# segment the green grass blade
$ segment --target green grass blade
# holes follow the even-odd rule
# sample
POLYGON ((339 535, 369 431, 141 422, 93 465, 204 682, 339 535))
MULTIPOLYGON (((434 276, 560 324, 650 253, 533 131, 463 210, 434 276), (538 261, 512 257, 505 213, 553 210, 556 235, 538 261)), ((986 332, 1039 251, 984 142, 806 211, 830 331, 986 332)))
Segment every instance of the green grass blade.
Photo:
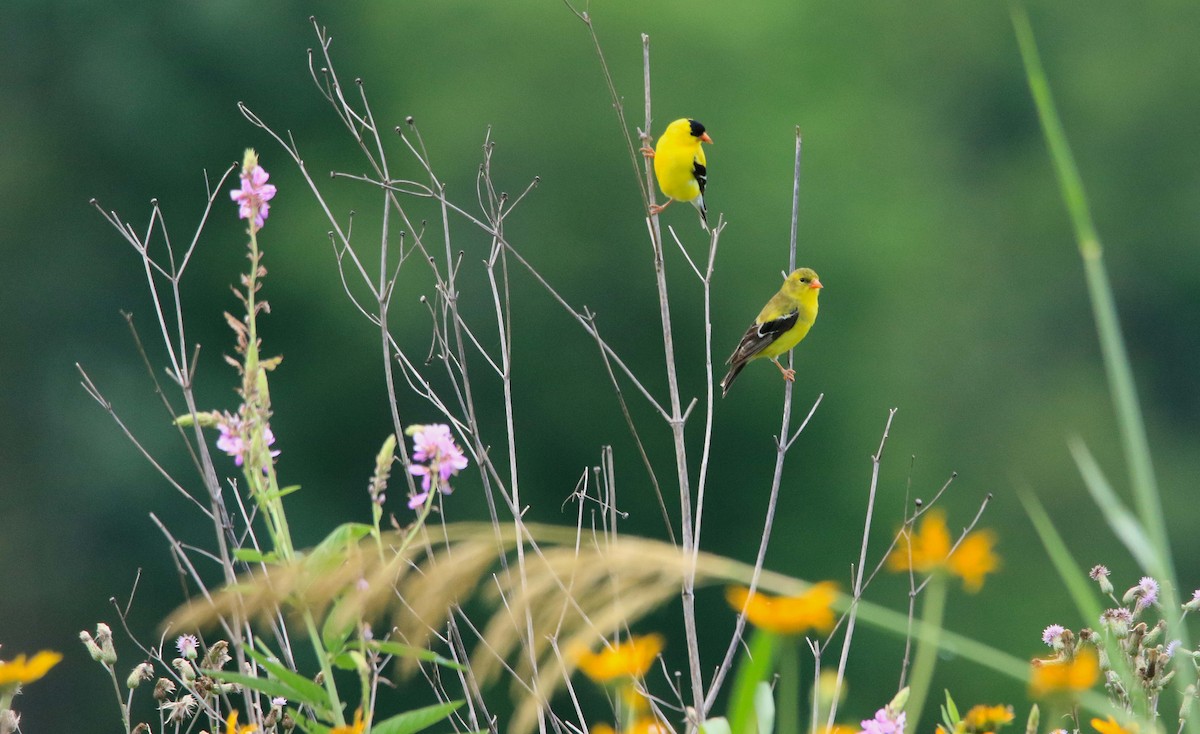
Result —
POLYGON ((1069 592, 1081 618, 1089 626, 1095 625, 1101 613, 1102 609, 1096 598, 1097 589, 1089 583, 1087 572, 1077 564, 1040 501, 1030 492, 1022 490, 1018 492, 1018 496, 1059 576, 1069 592))
POLYGON ((1155 558, 1151 544, 1144 529, 1132 512, 1124 505, 1111 486, 1091 454, 1081 440, 1073 439, 1069 444, 1072 455, 1088 490, 1097 506, 1101 509, 1110 528, 1142 568, 1150 571, 1155 568, 1155 558))
MULTIPOLYGON (((1174 588, 1175 577, 1162 506, 1153 469, 1142 415, 1108 277, 1103 265, 1102 249, 1091 217, 1081 178, 1070 150, 1040 59, 1027 14, 1019 3, 1011 4, 1011 16, 1026 74, 1065 203, 1071 218, 1081 256, 1121 438, 1138 512, 1152 542, 1156 562, 1146 569, 1174 588)), ((1172 597, 1163 599, 1172 608, 1178 600, 1173 590, 1172 597)))

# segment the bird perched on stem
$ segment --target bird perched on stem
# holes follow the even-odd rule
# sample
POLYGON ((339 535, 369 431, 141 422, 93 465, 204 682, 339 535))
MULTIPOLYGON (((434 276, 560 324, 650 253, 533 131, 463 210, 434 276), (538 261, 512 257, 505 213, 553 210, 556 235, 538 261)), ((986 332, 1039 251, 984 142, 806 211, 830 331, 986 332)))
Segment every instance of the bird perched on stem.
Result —
POLYGON ((818 310, 818 295, 823 286, 816 272, 808 268, 801 268, 792 272, 786 279, 781 289, 767 303, 743 336, 739 344, 726 363, 731 365, 729 371, 720 384, 723 397, 727 394, 730 386, 747 363, 757 358, 768 358, 777 366, 786 381, 794 381, 795 370, 784 368, 777 360, 804 339, 816 318, 818 310))
POLYGON ((670 199, 664 204, 650 206, 651 214, 658 214, 674 200, 691 202, 700 213, 702 227, 708 229, 703 195, 706 184, 706 158, 701 144, 713 142, 702 124, 693 119, 683 118, 669 124, 659 139, 655 148, 643 147, 642 152, 649 158, 653 158, 656 177, 661 191, 670 199))

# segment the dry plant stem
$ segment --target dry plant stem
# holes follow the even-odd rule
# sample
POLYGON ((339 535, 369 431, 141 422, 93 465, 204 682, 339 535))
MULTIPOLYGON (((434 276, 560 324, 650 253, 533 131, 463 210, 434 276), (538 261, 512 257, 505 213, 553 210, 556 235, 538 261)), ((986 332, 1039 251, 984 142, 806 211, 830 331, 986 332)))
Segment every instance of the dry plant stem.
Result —
MULTIPOLYGON (((649 211, 653 201, 654 184, 653 180, 642 181, 637 149, 628 133, 629 127, 621 101, 622 97, 617 90, 605 58, 589 12, 576 10, 569 0, 564 0, 564 4, 586 26, 596 54, 623 134, 623 138, 626 143, 628 156, 641 189, 642 197, 649 211)), ((644 52, 648 59, 648 36, 643 35, 644 52)), ((649 69, 647 60, 646 71, 647 81, 646 86, 648 96, 649 90, 648 76, 649 69)), ((646 135, 650 131, 649 114, 647 115, 646 135)), ((647 110, 650 105, 647 99, 647 110)))
MULTIPOLYGON (((122 221, 115 211, 105 211, 94 198, 91 203, 108 223, 116 229, 141 258, 164 345, 171 363, 168 373, 181 390, 189 413, 193 418, 193 436, 199 457, 199 467, 211 507, 209 518, 214 524, 214 532, 219 548, 225 582, 232 583, 236 577, 225 536, 233 531, 222 497, 219 483, 200 425, 195 419, 197 408, 193 391, 194 367, 185 367, 186 339, 181 295, 179 285, 215 202, 229 177, 239 166, 235 163, 226 170, 215 186, 208 186, 206 205, 190 242, 177 267, 166 225, 157 200, 152 200, 151 216, 144 238, 140 238, 131 225, 122 221), (154 278, 155 272, 167 279, 171 287, 171 300, 177 341, 172 337, 160 294, 154 278), (150 242, 156 223, 162 234, 170 266, 169 271, 154 260, 149 253, 150 242)), ((98 390, 84 386, 101 403, 116 421, 117 417, 108 402, 99 397, 98 390)), ((166 476, 145 450, 138 446, 139 450, 166 476)), ((172 484, 183 493, 188 493, 168 477, 172 484)), ((122 425, 122 429, 132 441, 132 435, 122 425)), ((85 374, 85 382, 91 383, 85 374)))
MULTIPOLYGON (((685 435, 685 420, 682 410, 676 367, 669 299, 666 279, 662 237, 658 215, 651 215, 650 220, 652 253, 660 310, 664 348, 664 359, 668 386, 670 415, 668 420, 674 443, 681 512, 681 549, 688 561, 683 581, 681 597, 693 704, 701 721, 706 713, 704 686, 702 678, 695 613, 696 546, 694 536, 692 501, 685 435)), ((652 125, 649 47, 649 36, 642 33, 644 72, 645 106, 645 130, 649 131, 652 125)), ((648 204, 653 205, 653 168, 648 159, 644 164, 648 204)), ((688 722, 689 730, 699 722, 688 722)))
POLYGON ((852 601, 848 614, 847 624, 838 666, 834 690, 831 696, 831 706, 826 726, 832 729, 837 713, 837 702, 843 685, 845 670, 856 622, 858 604, 863 592, 863 577, 869 540, 882 456, 897 408, 890 408, 877 452, 871 457, 872 468, 868 494, 868 501, 859 558, 856 571, 852 601))
MULTIPOLYGON (((703 274, 692 265, 703 285, 704 322, 705 332, 705 368, 706 382, 704 435, 697 484, 695 528, 693 543, 697 549, 700 545, 705 493, 711 451, 715 396, 712 351, 712 329, 711 284, 720 234, 725 225, 723 217, 718 217, 718 222, 709 232, 710 237, 707 262, 703 274)), ((676 243, 683 249, 682 245, 672 228, 671 233, 676 243)))
MULTIPOLYGON (((725 678, 732 669, 735 655, 740 646, 747 619, 747 607, 757 590, 763 570, 765 555, 776 510, 779 491, 781 485, 783 458, 788 448, 777 439, 777 461, 767 508, 764 520, 764 530, 754 565, 751 572, 746 606, 739 612, 731 639, 725 655, 710 685, 705 704, 707 710, 711 710, 725 678)), ((802 433, 824 398, 820 393, 796 433, 797 436, 802 433)), ((790 420, 790 400, 784 406, 783 426, 785 431, 790 420)))
MULTIPOLYGON (((789 439, 793 383, 786 381, 780 431, 776 439, 777 454, 762 537, 756 559, 746 604, 739 613, 734 632, 724 658, 715 675, 705 700, 704 714, 712 707, 725 677, 731 668, 733 659, 745 628, 747 607, 756 591, 772 529, 782 478, 783 463, 788 450, 812 417, 823 398, 823 394, 819 395, 796 434, 789 439)), ((801 156, 800 133, 797 126, 796 137, 791 224, 789 242, 789 272, 795 268, 798 237, 799 185, 801 156)))
MULTIPOLYGON (((492 144, 489 139, 485 144, 485 160, 482 176, 491 200, 497 202, 488 215, 494 234, 490 256, 486 266, 500 344, 504 413, 508 449, 510 501, 513 509, 514 532, 520 541, 525 538, 520 503, 512 383, 510 298, 505 250, 502 246, 505 194, 496 197, 490 173, 492 144), (500 264, 502 289, 496 278, 497 260, 500 264)), ((518 543, 517 566, 522 592, 528 586, 523 543, 518 543)), ((532 616, 527 609, 525 616, 525 640, 532 640, 534 634, 532 616)), ((538 661, 531 649, 529 657, 533 681, 537 681, 538 661)), ((544 731, 545 717, 539 715, 539 725, 544 731)))
POLYGON ((813 678, 810 727, 810 734, 817 734, 820 709, 821 692, 822 649, 820 643, 806 637, 806 642, 813 656, 813 678))
POLYGON ((589 326, 589 332, 593 335, 599 349, 608 376, 627 426, 635 442, 638 452, 651 483, 664 523, 670 541, 673 545, 678 544, 657 476, 631 414, 619 383, 613 370, 609 354, 605 349, 603 341, 599 335, 598 328, 595 324, 595 315, 590 312, 585 313, 589 326))

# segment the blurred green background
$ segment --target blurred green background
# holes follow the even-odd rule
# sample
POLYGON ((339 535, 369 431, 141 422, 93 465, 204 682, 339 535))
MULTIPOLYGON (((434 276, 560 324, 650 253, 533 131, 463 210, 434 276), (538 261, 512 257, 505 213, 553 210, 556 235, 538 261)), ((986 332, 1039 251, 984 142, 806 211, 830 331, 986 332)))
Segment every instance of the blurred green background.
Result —
MULTIPOLYGON (((79 361, 152 454, 197 487, 119 311, 132 311, 157 369, 165 364, 138 258, 87 204, 92 196, 143 231, 152 197, 161 201, 176 246, 190 239, 205 199, 203 170, 215 176, 254 145, 280 191, 262 239, 268 270, 264 352, 286 356, 273 381, 282 481, 305 487, 289 499, 297 542, 314 543, 336 520, 369 518, 365 485, 377 447, 390 428, 376 333, 344 297, 321 214, 290 160, 235 109, 242 100, 272 126, 290 131, 343 217, 355 207, 364 248, 377 199, 366 188, 326 179, 328 170, 367 170, 310 81, 304 52, 315 43, 308 15, 328 27, 342 80, 363 79, 378 121, 389 129, 413 114, 449 193, 470 206, 485 133, 491 126, 497 186, 516 193, 537 175, 542 182, 506 225, 509 237, 576 306, 596 310, 603 333, 658 396, 666 395, 653 275, 636 187, 595 55, 582 25, 560 2, 102 3, 7 1, 0 9, 0 259, 0 645, 0 658, 52 647, 67 660, 17 701, 28 731, 119 730, 111 688, 76 640, 79 630, 117 621, 110 596, 124 607, 142 569, 129 620, 148 643, 161 616, 183 596, 151 514, 196 543, 210 537, 203 519, 160 478, 77 383, 79 361)), ((928 497, 955 471, 959 474, 944 502, 954 528, 967 524, 987 492, 996 495, 982 523, 997 530, 1005 566, 976 596, 953 595, 947 625, 1020 656, 1038 655, 1044 625, 1081 626, 1014 495, 1028 487, 1049 507, 1081 564, 1108 563, 1120 590, 1139 575, 1089 502, 1065 446, 1068 436, 1082 436, 1119 489, 1127 485, 1080 266, 1025 83, 1005 5, 985 2, 595 2, 591 11, 632 124, 641 123, 641 32, 651 35, 656 134, 672 118, 694 116, 711 131, 709 218, 727 217, 714 277, 714 353, 719 363, 778 283, 787 258, 794 125, 805 133, 799 255, 825 282, 820 320, 797 353, 796 409, 805 413, 819 392, 826 398, 790 457, 769 566, 808 578, 846 580, 857 555, 872 454, 890 407, 898 407, 882 473, 872 558, 879 558, 901 517, 905 495, 928 497)), ((1112 4, 1057 2, 1031 6, 1032 21, 1103 240, 1166 500, 1184 592, 1200 584, 1194 494, 1200 467, 1200 246, 1200 6, 1194 3, 1112 4)), ((532 520, 573 523, 575 508, 562 504, 605 444, 614 446, 627 532, 662 537, 661 517, 593 345, 525 272, 514 270, 515 384, 523 493, 532 520)), ((782 390, 773 366, 756 364, 717 407, 704 542, 707 549, 750 561, 760 538, 782 390)), ((191 342, 203 345, 199 365, 202 406, 236 409, 231 336, 221 319, 243 261, 243 229, 223 193, 183 286, 191 342)), ((851 659, 848 719, 867 717, 895 691, 903 643, 863 630, 851 659)), ((684 394, 703 396, 701 292, 677 250, 667 255, 684 394)), ((951 658, 939 667, 934 690, 950 685, 960 704, 1007 701, 1027 709, 1024 688, 951 658)), ((412 268, 396 307, 396 334, 417 357, 428 345, 427 280, 412 268)), ((494 347, 480 266, 487 239, 459 222, 454 245, 466 252, 464 307, 494 347)), ((663 479, 670 478, 669 433, 639 398, 627 392, 663 479)), ((712 666, 732 622, 716 589, 699 597, 712 666)), ((484 517, 478 477, 464 477, 448 505, 455 519, 484 517)), ((664 213, 694 255, 705 247, 690 206, 664 213)), ((907 580, 879 577, 868 597, 902 609, 907 580)), ((417 423, 436 417, 415 396, 401 397, 402 414, 417 423)), ((398 176, 421 175, 396 143, 390 153, 398 176)), ((494 407, 497 381, 478 372, 481 400, 494 407)), ((122 671, 141 659, 119 633, 122 671)), ((682 667, 683 638, 670 638, 667 654, 682 667)), ((672 611, 654 621, 678 630, 672 611)))

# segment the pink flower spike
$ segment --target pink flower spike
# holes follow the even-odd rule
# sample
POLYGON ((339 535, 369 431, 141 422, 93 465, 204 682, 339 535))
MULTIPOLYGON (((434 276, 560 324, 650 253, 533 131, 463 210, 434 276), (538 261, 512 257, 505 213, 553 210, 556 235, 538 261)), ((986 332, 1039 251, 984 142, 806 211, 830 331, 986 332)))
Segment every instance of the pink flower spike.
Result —
POLYGON ((275 186, 267 183, 269 175, 257 162, 257 155, 251 150, 247 150, 240 179, 242 187, 230 191, 231 199, 239 204, 239 218, 252 220, 255 230, 262 228, 270 210, 269 202, 276 194, 277 190, 275 186))
POLYGON ((405 432, 413 438, 412 464, 408 468, 412 475, 422 477, 421 494, 410 499, 409 506, 415 508, 424 502, 428 493, 434 490, 434 480, 436 476, 436 490, 448 495, 453 491, 449 480, 460 471, 468 466, 469 462, 461 448, 457 446, 449 426, 445 424, 411 425, 405 432))
POLYGON ((415 476, 422 476, 422 488, 425 493, 429 492, 431 488, 431 473, 429 467, 423 465, 415 464, 410 467, 410 473, 415 476))

